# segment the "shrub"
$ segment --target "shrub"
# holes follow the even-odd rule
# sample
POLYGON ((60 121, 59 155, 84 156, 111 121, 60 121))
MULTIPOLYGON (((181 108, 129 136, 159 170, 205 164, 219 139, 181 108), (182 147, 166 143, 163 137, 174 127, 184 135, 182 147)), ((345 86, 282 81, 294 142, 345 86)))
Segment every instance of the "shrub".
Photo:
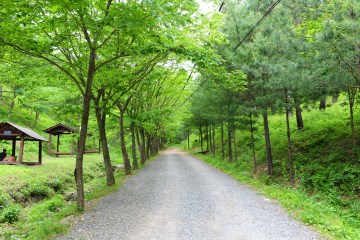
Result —
POLYGON ((56 212, 60 210, 63 206, 65 206, 64 200, 61 195, 61 197, 56 197, 48 201, 47 206, 48 210, 51 212, 56 212))
POLYGON ((8 206, 2 211, 1 220, 3 222, 9 223, 13 223, 17 221, 18 221, 21 211, 19 206, 14 204, 8 206))
POLYGON ((8 200, 6 198, 4 195, 0 195, 0 212, 4 207, 8 204, 6 204, 8 200))

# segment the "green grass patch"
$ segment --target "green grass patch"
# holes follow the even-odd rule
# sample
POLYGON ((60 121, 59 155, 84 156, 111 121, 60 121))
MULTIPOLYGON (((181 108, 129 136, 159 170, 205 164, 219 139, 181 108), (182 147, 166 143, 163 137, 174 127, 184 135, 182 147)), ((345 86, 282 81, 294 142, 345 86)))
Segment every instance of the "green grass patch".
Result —
POLYGON ((285 185, 275 184, 270 181, 265 177, 260 176, 260 180, 256 180, 249 172, 250 167, 245 163, 230 163, 211 156, 197 155, 200 158, 211 165, 223 171, 238 180, 249 184, 262 194, 270 198, 275 199, 281 203, 291 216, 316 229, 321 233, 331 239, 360 239, 360 232, 359 211, 343 208, 340 206, 335 206, 325 198, 321 200, 321 196, 310 196, 300 188, 290 188, 285 185))

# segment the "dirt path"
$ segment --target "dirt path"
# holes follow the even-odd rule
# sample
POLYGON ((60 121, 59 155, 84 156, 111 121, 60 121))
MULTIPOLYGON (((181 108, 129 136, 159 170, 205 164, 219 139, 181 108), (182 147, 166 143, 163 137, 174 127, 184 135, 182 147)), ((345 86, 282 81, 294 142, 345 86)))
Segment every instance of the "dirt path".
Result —
POLYGON ((276 239, 280 240, 291 239, 319 239, 318 235, 288 216, 278 204, 259 195, 248 187, 237 182, 221 172, 207 165, 201 161, 187 154, 176 149, 169 149, 134 176, 130 177, 119 191, 102 199, 95 208, 85 213, 82 221, 74 225, 72 231, 68 236, 59 239, 157 239, 212 239, 237 240, 248 239, 265 240, 276 239))

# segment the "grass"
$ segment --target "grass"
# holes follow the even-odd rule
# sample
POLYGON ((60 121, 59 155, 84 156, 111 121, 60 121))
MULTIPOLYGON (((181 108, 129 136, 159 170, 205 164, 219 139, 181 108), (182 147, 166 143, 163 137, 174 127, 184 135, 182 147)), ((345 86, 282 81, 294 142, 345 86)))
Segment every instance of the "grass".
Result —
MULTIPOLYGON (((45 157, 43 165, 37 166, 10 166, 0 165, 0 239, 51 239, 54 235, 63 233, 69 230, 71 221, 65 219, 72 219, 72 216, 78 214, 74 200, 65 200, 66 196, 76 192, 73 172, 75 164, 75 158, 67 157, 45 157)), ((87 208, 91 207, 93 202, 97 199, 116 190, 122 184, 124 179, 123 172, 116 172, 116 185, 110 187, 106 186, 105 172, 101 154, 84 155, 84 167, 85 195, 87 208)))
POLYGON ((347 210, 340 207, 337 207, 325 200, 321 200, 316 196, 309 196, 306 192, 301 189, 287 187, 283 185, 271 183, 267 185, 264 179, 258 180, 252 177, 248 170, 252 168, 245 163, 230 163, 211 156, 197 155, 200 158, 206 162, 232 176, 238 180, 249 184, 255 189, 264 195, 270 198, 275 199, 281 203, 291 216, 302 221, 307 225, 312 226, 325 236, 331 239, 360 239, 360 226, 359 219, 347 210))

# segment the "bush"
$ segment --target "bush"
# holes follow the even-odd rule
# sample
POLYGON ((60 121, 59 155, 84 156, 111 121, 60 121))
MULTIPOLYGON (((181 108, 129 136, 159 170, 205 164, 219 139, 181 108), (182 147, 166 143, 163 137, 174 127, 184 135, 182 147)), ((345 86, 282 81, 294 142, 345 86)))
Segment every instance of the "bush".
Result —
POLYGON ((0 212, 4 207, 8 204, 6 204, 8 200, 6 198, 4 195, 0 195, 0 212))
POLYGON ((64 200, 62 196, 58 196, 60 197, 56 197, 48 201, 47 206, 48 210, 51 212, 56 212, 60 210, 63 206, 65 206, 64 200))
POLYGON ((9 223, 13 223, 19 220, 19 218, 21 211, 19 206, 14 204, 11 205, 7 207, 2 211, 1 220, 3 222, 9 223))

